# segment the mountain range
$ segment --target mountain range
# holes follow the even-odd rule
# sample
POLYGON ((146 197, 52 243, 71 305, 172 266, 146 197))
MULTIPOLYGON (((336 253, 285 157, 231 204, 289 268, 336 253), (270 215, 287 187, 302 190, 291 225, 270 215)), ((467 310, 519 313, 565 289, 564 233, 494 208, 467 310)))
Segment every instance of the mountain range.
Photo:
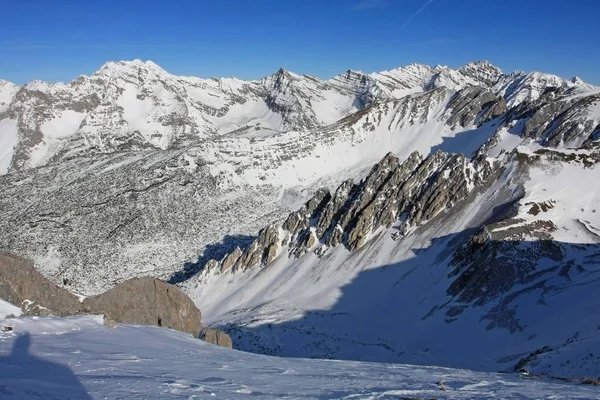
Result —
POLYGON ((599 376, 600 315, 596 309, 600 255, 600 173, 600 87, 543 73, 505 72, 483 60, 455 68, 414 64, 370 75, 350 70, 326 80, 281 69, 263 80, 245 81, 234 78, 204 79, 171 75, 152 62, 133 61, 105 64, 99 71, 66 84, 34 81, 22 87, 0 80, 0 210, 0 247, 34 259, 39 270, 53 281, 83 295, 97 294, 132 276, 153 275, 180 285, 202 310, 206 323, 229 332, 237 348, 272 355, 430 364, 491 371, 528 369, 560 376, 599 376))

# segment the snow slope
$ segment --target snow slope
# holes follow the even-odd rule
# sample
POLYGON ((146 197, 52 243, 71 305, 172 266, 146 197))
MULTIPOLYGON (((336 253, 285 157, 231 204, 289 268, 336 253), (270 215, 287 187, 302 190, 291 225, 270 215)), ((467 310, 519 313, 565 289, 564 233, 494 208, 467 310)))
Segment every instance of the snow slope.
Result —
POLYGON ((6 173, 10 167, 14 148, 18 143, 18 136, 17 121, 9 119, 0 121, 0 174, 6 173))
POLYGON ((22 310, 18 307, 1 299, 0 300, 0 321, 5 319, 7 315, 8 316, 11 315, 18 316, 22 314, 22 310))
POLYGON ((336 361, 276 358, 240 352, 211 345, 179 332, 159 328, 124 325, 109 328, 102 325, 102 317, 74 317, 65 319, 47 318, 27 318, 10 320, 15 331, 0 333, 0 397, 8 399, 154 399, 177 398, 199 399, 208 398, 239 399, 255 398, 266 399, 398 399, 406 398, 467 399, 517 398, 522 399, 599 399, 600 394, 596 388, 575 383, 563 383, 542 379, 528 379, 512 374, 479 373, 463 370, 393 364, 378 364, 336 361))
POLYGON ((273 355, 440 365, 490 371, 511 370, 536 351, 541 353, 527 366, 536 372, 562 376, 600 375, 598 350, 600 318, 592 305, 598 302, 598 267, 600 214, 596 209, 600 204, 600 192, 585 183, 600 181, 597 150, 552 151, 532 144, 532 148, 521 147, 501 159, 505 169, 491 186, 473 190, 467 199, 423 224, 412 226, 398 239, 401 222, 374 231, 364 248, 352 253, 342 246, 329 249, 323 240, 310 247, 308 253, 298 258, 291 257, 285 245, 271 264, 221 273, 208 269, 183 285, 203 310, 206 323, 229 331, 240 349, 273 355), (476 247, 480 237, 484 237, 484 247, 476 247))

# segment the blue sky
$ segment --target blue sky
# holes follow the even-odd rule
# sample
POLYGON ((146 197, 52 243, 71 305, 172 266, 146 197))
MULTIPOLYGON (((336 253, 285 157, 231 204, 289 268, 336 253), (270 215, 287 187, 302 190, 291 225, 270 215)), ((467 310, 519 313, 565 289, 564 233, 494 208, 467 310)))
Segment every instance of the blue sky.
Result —
POLYGON ((505 70, 537 70, 569 77, 576 75, 591 83, 600 84, 600 0, 210 0, 0 0, 2 19, 0 26, 0 78, 21 84, 31 80, 69 81, 82 74, 91 74, 107 61, 139 59, 151 59, 171 73, 204 77, 219 76, 235 76, 246 79, 269 75, 281 67, 297 72, 327 78, 350 68, 370 72, 393 68, 413 62, 458 66, 472 60, 486 59, 505 70))

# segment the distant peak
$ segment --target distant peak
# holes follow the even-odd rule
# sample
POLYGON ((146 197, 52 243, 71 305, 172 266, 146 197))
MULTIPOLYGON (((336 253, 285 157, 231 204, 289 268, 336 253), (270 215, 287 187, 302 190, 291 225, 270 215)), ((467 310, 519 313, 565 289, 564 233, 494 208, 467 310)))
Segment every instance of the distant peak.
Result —
POLYGON ((497 67, 486 60, 480 60, 478 61, 474 61, 466 63, 466 64, 459 68, 463 70, 468 69, 491 69, 495 70, 500 71, 500 68, 497 67))
POLYGON ((0 86, 19 86, 14 83, 6 80, 0 79, 0 86))
POLYGON ((144 61, 138 59, 133 60, 111 61, 106 63, 95 73, 92 75, 108 75, 113 76, 113 75, 137 73, 138 70, 142 70, 151 71, 156 74, 162 74, 167 73, 160 66, 150 60, 144 61))
POLYGON ((421 69, 429 69, 433 68, 431 66, 426 64, 413 62, 414 63, 411 63, 405 67, 403 67, 397 68, 397 69, 409 67, 421 69))
POLYGON ((280 67, 276 73, 276 75, 289 75, 290 73, 290 71, 289 71, 283 67, 280 67))
POLYGON ((485 60, 478 60, 480 61, 475 61, 467 63, 466 65, 484 66, 492 66, 492 65, 489 61, 485 60))
POLYGON ((300 76, 288 70, 283 67, 280 67, 275 74, 271 75, 274 77, 278 79, 288 78, 299 78, 300 76))
POLYGON ((110 61, 103 65, 100 69, 111 68, 135 67, 139 67, 154 68, 163 69, 155 63, 149 60, 145 61, 138 59, 132 60, 110 61))
POLYGON ((349 69, 347 70, 341 74, 339 74, 347 78, 363 76, 365 74, 361 71, 359 70, 355 70, 349 69))
POLYGON ((579 77, 577 76, 575 76, 568 80, 577 86, 589 87, 593 87, 593 85, 591 85, 584 81, 579 77))

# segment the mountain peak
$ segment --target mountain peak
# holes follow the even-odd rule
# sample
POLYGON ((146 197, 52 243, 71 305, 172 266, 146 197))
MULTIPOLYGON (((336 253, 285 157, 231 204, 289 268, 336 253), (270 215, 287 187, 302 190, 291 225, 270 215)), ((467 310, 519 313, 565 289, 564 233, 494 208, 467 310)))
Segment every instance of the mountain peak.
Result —
POLYGON ((144 61, 139 59, 135 59, 130 61, 126 60, 118 61, 117 62, 111 61, 104 64, 94 75, 99 74, 106 74, 115 75, 121 73, 131 72, 131 70, 136 70, 143 69, 157 73, 162 74, 167 72, 158 65, 150 60, 144 61))
POLYGON ((479 60, 477 61, 472 61, 465 64, 464 66, 469 66, 488 67, 496 67, 488 61, 486 60, 479 60))
POLYGON ((7 86, 19 86, 14 83, 6 80, 0 79, 0 87, 7 86))
POLYGON ((349 69, 339 74, 338 74, 331 79, 335 80, 339 80, 352 81, 358 79, 366 75, 362 72, 362 71, 349 69))
POLYGON ((280 67, 276 72, 268 77, 267 78, 278 80, 278 81, 295 78, 296 79, 301 77, 295 73, 288 70, 283 67, 280 67))
POLYGON ((590 88, 590 89, 594 87, 594 86, 586 82, 579 77, 577 76, 573 76, 569 81, 577 86, 581 87, 590 88))
POLYGON ((479 60, 481 61, 470 62, 457 69, 463 75, 489 86, 493 85, 504 75, 503 71, 486 60, 479 60))

